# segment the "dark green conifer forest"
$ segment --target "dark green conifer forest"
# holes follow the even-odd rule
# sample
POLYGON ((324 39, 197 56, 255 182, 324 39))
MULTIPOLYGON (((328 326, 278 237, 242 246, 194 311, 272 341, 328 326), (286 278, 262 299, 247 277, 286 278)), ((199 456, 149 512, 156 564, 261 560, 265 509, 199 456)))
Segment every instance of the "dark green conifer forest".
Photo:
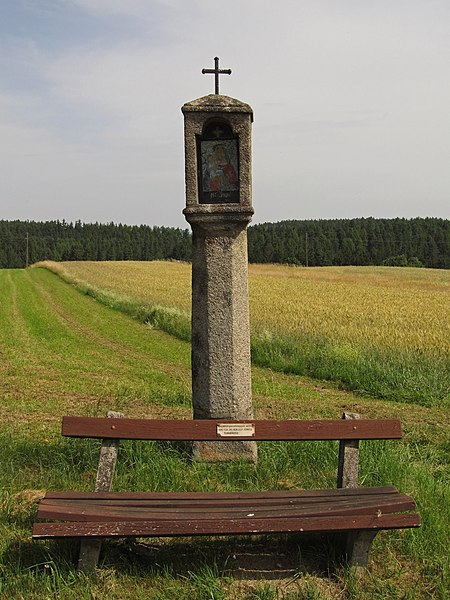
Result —
POLYGON ((431 268, 450 268, 450 220, 437 218, 391 219, 360 218, 356 219, 293 221, 255 225, 249 230, 249 254, 251 262, 263 263, 272 262, 299 264, 307 266, 378 265, 409 266, 423 266, 431 268))
POLYGON ((4 268, 25 266, 28 258, 28 265, 43 260, 67 261, 91 260, 95 261, 116 260, 149 260, 166 259, 189 260, 191 249, 190 231, 167 227, 133 226, 112 223, 106 224, 84 224, 79 221, 72 223, 61 221, 38 222, 28 221, 0 221, 0 267, 4 268))
MULTIPOLYGON (((248 228, 249 261, 256 263, 280 263, 310 266, 377 265, 408 266, 422 266, 432 268, 450 268, 450 220, 437 218, 392 219, 358 218, 359 219, 289 221, 259 224, 248 228)), ((20 268, 44 260, 64 261, 79 260, 146 260, 169 259, 190 261, 191 255, 191 236, 189 230, 169 227, 134 226, 118 224, 85 224, 79 221, 72 223, 61 221, 36 222, 32 221, 11 221, 1 220, 0 225, 0 268, 20 268)))

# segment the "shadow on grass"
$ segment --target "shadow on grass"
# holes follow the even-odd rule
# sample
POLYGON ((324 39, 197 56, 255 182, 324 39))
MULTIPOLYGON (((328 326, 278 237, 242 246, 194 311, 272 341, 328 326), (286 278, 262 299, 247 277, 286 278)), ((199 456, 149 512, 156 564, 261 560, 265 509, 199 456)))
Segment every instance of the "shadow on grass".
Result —
MULTIPOLYGON (((150 573, 154 576, 168 576, 184 579, 207 568, 221 576, 226 576, 244 580, 273 580, 288 579, 303 574, 328 577, 341 563, 339 550, 342 546, 340 537, 331 535, 284 536, 256 537, 249 540, 238 537, 166 540, 137 540, 103 541, 99 568, 113 568, 115 572, 128 575, 135 573, 150 573)), ((48 556, 52 562, 72 563, 74 568, 78 556, 72 547, 79 545, 56 542, 48 543, 48 556)))
POLYGON ((4 578, 7 579, 8 572, 12 577, 20 571, 25 572, 30 572, 36 575, 40 573, 44 573, 48 574, 51 570, 56 570, 61 574, 70 572, 76 564, 78 553, 78 545, 74 544, 72 540, 61 542, 50 542, 38 543, 34 542, 30 539, 21 539, 17 537, 10 542, 5 548, 0 558, 1 571, 4 578))
MULTIPOLYGON (((249 540, 235 537, 168 540, 107 540, 103 542, 99 569, 112 569, 119 575, 150 575, 185 579, 207 568, 218 575, 243 580, 275 580, 295 578, 300 574, 329 577, 341 563, 338 550, 341 546, 339 536, 329 535, 305 535, 255 537, 249 540)), ((78 558, 79 541, 70 540, 34 541, 15 539, 6 546, 0 560, 3 576, 7 576, 8 572, 17 574, 18 570, 31 572, 35 575, 57 571, 58 575, 65 578, 75 570, 78 558)))
POLYGON ((264 537, 257 536, 250 539, 241 537, 180 541, 166 545, 157 545, 138 542, 130 544, 126 551, 130 560, 138 562, 142 565, 151 566, 152 570, 169 569, 174 575, 183 576, 196 571, 200 565, 217 569, 221 575, 230 576, 236 579, 249 580, 261 579, 268 580, 288 579, 296 576, 300 573, 319 576, 323 575, 327 576, 334 571, 339 561, 340 553, 336 550, 341 547, 338 536, 312 535, 297 535, 285 536, 280 535, 264 537))

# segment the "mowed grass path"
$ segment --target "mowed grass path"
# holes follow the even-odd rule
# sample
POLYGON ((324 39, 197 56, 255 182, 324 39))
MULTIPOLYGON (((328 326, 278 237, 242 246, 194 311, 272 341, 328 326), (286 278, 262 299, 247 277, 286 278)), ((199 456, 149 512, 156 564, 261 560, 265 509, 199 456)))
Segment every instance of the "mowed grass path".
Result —
MULTIPOLYGON (((92 489, 98 446, 93 442, 62 440, 59 431, 62 414, 104 415, 107 409, 121 410, 131 417, 190 417, 190 345, 102 305, 73 288, 46 269, 0 270, 0 487, 1 493, 0 598, 153 598, 161 600, 176 598, 252 599, 299 598, 343 598, 448 598, 449 577, 448 556, 450 497, 448 486, 450 479, 449 451, 450 417, 445 409, 361 399, 324 383, 255 367, 252 372, 256 417, 338 417, 343 410, 358 411, 364 416, 402 417, 406 434, 404 442, 366 444, 362 468, 366 485, 392 483, 416 497, 425 526, 419 531, 381 533, 376 540, 371 563, 372 574, 364 586, 357 585, 341 568, 337 577, 329 580, 323 559, 330 558, 330 549, 321 542, 317 547, 289 545, 280 547, 278 556, 292 556, 301 569, 297 577, 275 582, 239 582, 226 574, 232 556, 246 551, 234 544, 217 545, 202 541, 188 541, 186 546, 151 545, 143 556, 125 546, 110 544, 105 565, 96 578, 87 580, 73 570, 74 544, 31 543, 30 530, 34 509, 33 498, 44 489, 92 489)), ((276 487, 333 485, 337 446, 332 444, 262 445, 257 469, 247 465, 212 466, 192 464, 178 453, 155 445, 130 444, 124 446, 115 489, 266 489, 276 487)))
POLYGON ((63 412, 73 413, 88 406, 91 413, 102 413, 113 404, 119 407, 124 400, 137 402, 136 411, 142 410, 142 403, 151 407, 156 399, 160 405, 178 403, 181 397, 187 398, 190 383, 188 346, 174 340, 167 345, 167 335, 156 331, 149 335, 143 335, 143 326, 121 314, 99 305, 93 299, 81 296, 50 272, 33 270, 23 271, 1 270, 0 291, 1 312, 0 317, 2 370, 3 380, 1 409, 6 418, 22 420, 24 415, 35 412, 43 417, 54 418, 63 412))

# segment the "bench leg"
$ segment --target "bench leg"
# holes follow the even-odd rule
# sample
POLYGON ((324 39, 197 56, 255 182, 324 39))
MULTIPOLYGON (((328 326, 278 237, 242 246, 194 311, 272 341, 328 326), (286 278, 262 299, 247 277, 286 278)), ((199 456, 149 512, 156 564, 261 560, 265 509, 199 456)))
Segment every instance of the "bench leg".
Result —
POLYGON ((81 541, 79 557, 77 568, 80 572, 89 573, 94 570, 98 563, 101 547, 101 539, 91 539, 89 540, 83 540, 81 541))
POLYGON ((362 531, 350 532, 347 534, 346 551, 347 558, 350 566, 356 568, 357 571, 363 571, 367 566, 372 542, 379 530, 360 530, 362 531))
MULTIPOLYGON (((114 473, 118 455, 120 440, 116 440, 104 439, 101 448, 95 486, 95 492, 107 492, 111 490, 114 473)), ((77 567, 79 571, 87 573, 93 571, 98 563, 101 547, 101 539, 87 539, 81 541, 79 558, 77 567)), ((108 411, 107 418, 124 418, 123 414, 118 412, 108 411)))

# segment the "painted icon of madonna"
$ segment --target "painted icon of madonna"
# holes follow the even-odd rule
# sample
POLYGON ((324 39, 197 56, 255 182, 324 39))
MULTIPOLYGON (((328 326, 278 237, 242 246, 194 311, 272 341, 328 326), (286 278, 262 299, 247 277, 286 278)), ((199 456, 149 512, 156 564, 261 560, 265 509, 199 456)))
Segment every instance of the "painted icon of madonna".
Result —
POLYGON ((239 186, 237 146, 237 142, 234 138, 229 140, 201 141, 201 188, 203 201, 215 203, 220 202, 237 202, 239 186))

